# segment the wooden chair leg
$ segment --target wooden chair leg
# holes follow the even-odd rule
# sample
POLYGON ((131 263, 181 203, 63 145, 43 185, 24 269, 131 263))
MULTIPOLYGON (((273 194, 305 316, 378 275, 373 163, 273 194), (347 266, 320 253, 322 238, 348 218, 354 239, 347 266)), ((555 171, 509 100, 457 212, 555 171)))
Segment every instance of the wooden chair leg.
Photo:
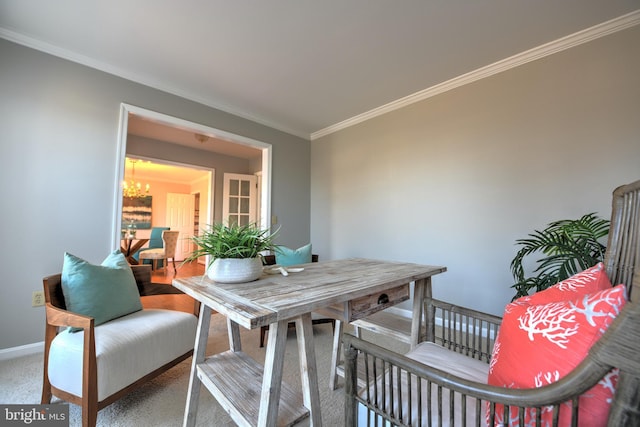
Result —
POLYGON ((97 401, 91 401, 91 399, 83 399, 82 406, 82 423, 83 427, 95 427, 97 423, 97 419, 98 407, 97 401))
POLYGON ((264 347, 264 342, 265 336, 270 327, 267 326, 262 326, 260 332, 260 346, 261 348, 264 347))
MULTIPOLYGON (((269 330, 269 326, 268 325, 266 326, 262 326, 260 332, 260 346, 261 348, 264 347, 264 342, 266 335, 269 330)), ((295 326, 295 322, 289 322, 288 324, 288 328, 294 326, 295 326)))
POLYGON ((199 315, 200 309, 200 302, 196 299, 194 299, 194 309, 193 314, 197 316, 199 315))
POLYGON ((336 319, 333 340, 332 353, 332 357, 330 371, 329 386, 330 390, 336 390, 338 383, 338 376, 337 369, 341 359, 341 342, 343 330, 344 326, 342 321, 336 319))
MULTIPOLYGON (((45 377, 43 381, 43 387, 41 399, 41 404, 50 404, 51 402, 52 396, 51 385, 48 379, 48 378, 45 377)), ((46 372, 44 376, 47 376, 46 372)))
POLYGON ((82 421, 83 427, 96 427, 98 408, 98 392, 97 363, 95 347, 95 336, 92 322, 91 327, 84 330, 83 357, 82 404, 82 421))
MULTIPOLYGON (((331 323, 333 332, 335 333, 336 326, 336 322, 335 319, 315 319, 317 320, 312 320, 312 325, 314 325, 322 323, 331 323)), ((260 348, 264 347, 264 342, 266 334, 269 330, 269 326, 262 326, 260 330, 260 348)), ((288 326, 291 327, 295 325, 295 322, 289 322, 288 326)))
POLYGON ((56 336, 57 332, 57 327, 47 324, 45 331, 45 346, 44 355, 43 378, 43 383, 41 400, 41 404, 47 404, 51 403, 52 395, 51 386, 50 382, 48 378, 48 366, 49 350, 52 340, 56 336))

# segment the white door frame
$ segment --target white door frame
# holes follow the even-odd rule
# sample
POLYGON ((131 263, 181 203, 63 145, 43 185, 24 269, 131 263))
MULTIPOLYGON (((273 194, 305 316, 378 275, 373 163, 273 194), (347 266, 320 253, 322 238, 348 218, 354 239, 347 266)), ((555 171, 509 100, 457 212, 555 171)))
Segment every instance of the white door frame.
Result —
MULTIPOLYGON (((122 190, 121 183, 124 178, 129 113, 170 126, 189 130, 195 133, 214 134, 231 142, 256 148, 262 150, 262 171, 263 175, 261 192, 261 213, 260 226, 267 229, 270 225, 267 219, 271 217, 271 182, 272 148, 270 144, 218 129, 128 104, 121 102, 117 150, 116 155, 114 194, 114 208, 112 226, 112 250, 120 249, 120 238, 122 203, 122 190)), ((207 220, 209 224, 213 223, 213 199, 210 193, 210 207, 207 220)), ((194 165, 185 165, 189 167, 201 167, 194 165)), ((213 181, 211 188, 213 190, 213 181)))

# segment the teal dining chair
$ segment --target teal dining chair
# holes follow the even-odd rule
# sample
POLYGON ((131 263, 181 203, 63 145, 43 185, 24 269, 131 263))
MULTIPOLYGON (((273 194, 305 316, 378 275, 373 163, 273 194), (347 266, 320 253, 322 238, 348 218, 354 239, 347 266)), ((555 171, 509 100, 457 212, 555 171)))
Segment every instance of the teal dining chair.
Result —
MULTIPOLYGON (((170 230, 170 227, 152 227, 148 247, 141 249, 132 256, 138 262, 140 258, 140 253, 146 250, 153 249, 162 248, 163 244, 162 233, 166 230, 170 230)), ((148 259, 143 259, 141 264, 152 264, 152 260, 148 259)), ((158 260, 158 267, 163 267, 163 260, 158 260)))

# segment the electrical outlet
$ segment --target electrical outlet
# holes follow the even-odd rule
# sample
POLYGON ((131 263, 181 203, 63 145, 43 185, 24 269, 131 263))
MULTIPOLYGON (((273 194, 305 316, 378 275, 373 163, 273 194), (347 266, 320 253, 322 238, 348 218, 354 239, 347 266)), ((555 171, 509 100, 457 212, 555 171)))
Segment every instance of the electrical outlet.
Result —
POLYGON ((44 291, 34 291, 32 294, 32 307, 36 307, 45 305, 44 291))

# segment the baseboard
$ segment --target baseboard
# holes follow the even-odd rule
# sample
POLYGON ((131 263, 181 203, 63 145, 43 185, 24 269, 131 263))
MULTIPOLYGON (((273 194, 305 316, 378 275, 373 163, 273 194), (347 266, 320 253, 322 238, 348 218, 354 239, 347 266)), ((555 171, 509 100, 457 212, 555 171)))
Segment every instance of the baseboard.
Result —
POLYGON ((35 343, 0 350, 0 362, 3 361, 19 357, 40 353, 44 352, 44 342, 39 342, 35 343))
MULTIPOLYGON (((395 307, 391 307, 386 309, 386 311, 390 312, 399 316, 410 319, 412 318, 412 310, 404 308, 395 307)), ((436 317, 435 322, 436 327, 442 327, 444 323, 442 317, 436 317)), ((486 328, 482 328, 482 336, 486 338, 488 335, 488 331, 486 328)), ((462 324, 460 327, 461 330, 466 331, 466 327, 462 324)), ((497 337, 493 336, 490 338, 494 339, 497 337)))
POLYGON ((404 318, 412 319, 412 310, 409 309, 393 306, 386 309, 387 312, 395 314, 404 318))

